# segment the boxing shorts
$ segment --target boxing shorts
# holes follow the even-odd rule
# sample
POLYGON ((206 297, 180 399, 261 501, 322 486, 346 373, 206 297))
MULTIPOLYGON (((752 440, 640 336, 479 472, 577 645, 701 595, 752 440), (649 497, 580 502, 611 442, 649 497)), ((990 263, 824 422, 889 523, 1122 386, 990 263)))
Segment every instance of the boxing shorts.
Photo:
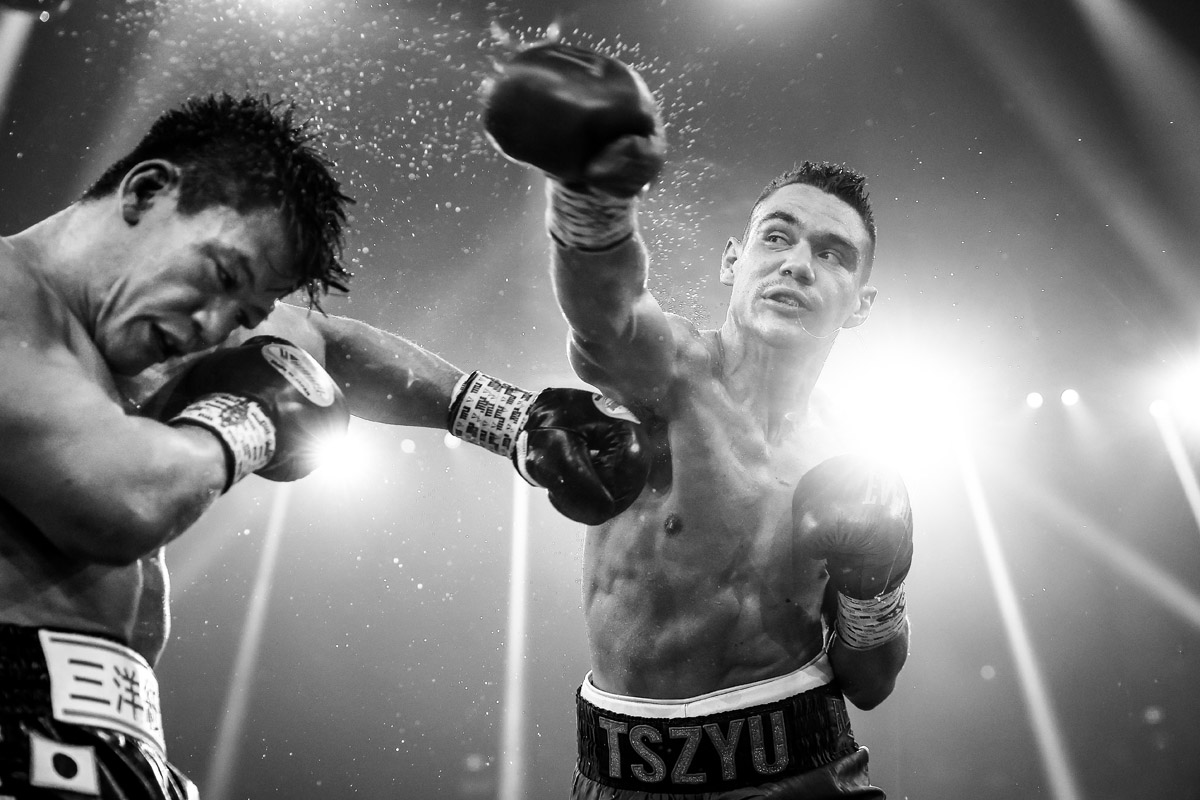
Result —
POLYGON ((871 785, 867 774, 868 752, 855 743, 843 695, 834 683, 828 655, 824 652, 805 667, 783 676, 683 700, 656 700, 615 695, 595 688, 589 674, 576 694, 578 726, 578 757, 572 793, 573 800, 652 800, 685 795, 701 798, 757 797, 814 799, 854 797, 882 800, 884 793, 871 785))
POLYGON ((0 624, 0 800, 50 797, 97 798, 128 800, 199 800, 196 787, 166 760, 157 683, 150 665, 135 651, 107 639, 68 632, 0 624))

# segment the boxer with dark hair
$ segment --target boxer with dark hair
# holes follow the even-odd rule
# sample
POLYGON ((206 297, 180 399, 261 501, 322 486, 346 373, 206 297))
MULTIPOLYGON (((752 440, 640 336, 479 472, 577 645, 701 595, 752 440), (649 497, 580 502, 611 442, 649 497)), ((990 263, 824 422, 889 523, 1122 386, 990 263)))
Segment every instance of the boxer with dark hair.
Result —
POLYGON ((154 665, 166 641, 170 617, 163 547, 187 529, 231 485, 252 473, 283 482, 299 479, 314 469, 313 442, 345 430, 351 414, 391 423, 442 428, 509 458, 527 479, 547 489, 556 508, 575 520, 598 523, 634 502, 648 469, 641 426, 626 412, 581 389, 550 389, 534 394, 477 372, 469 375, 410 342, 358 322, 276 304, 277 299, 306 287, 311 301, 349 278, 340 261, 346 202, 310 124, 295 120, 293 107, 259 98, 216 95, 194 99, 164 114, 132 153, 112 167, 78 202, 0 242, 0 797, 193 798, 197 790, 166 758, 154 665))
POLYGON ((813 390, 839 331, 865 322, 877 294, 868 281, 875 252, 875 228, 862 177, 842 167, 807 162, 772 181, 753 205, 743 237, 729 239, 720 260, 720 280, 733 289, 722 327, 709 331, 662 309, 647 289, 648 258, 636 224, 638 196, 664 166, 665 138, 654 98, 635 71, 611 58, 558 42, 528 47, 501 66, 482 91, 484 129, 510 159, 538 168, 548 176, 548 229, 553 242, 551 270, 558 302, 569 324, 569 355, 578 376, 632 409, 647 427, 655 455, 646 489, 628 510, 589 531, 585 549, 584 605, 592 665, 577 695, 579 754, 572 795, 577 800, 704 798, 882 798, 867 776, 867 750, 855 743, 844 698, 867 710, 889 697, 909 649, 904 583, 912 557, 912 517, 904 484, 894 471, 844 450, 813 409, 813 390))

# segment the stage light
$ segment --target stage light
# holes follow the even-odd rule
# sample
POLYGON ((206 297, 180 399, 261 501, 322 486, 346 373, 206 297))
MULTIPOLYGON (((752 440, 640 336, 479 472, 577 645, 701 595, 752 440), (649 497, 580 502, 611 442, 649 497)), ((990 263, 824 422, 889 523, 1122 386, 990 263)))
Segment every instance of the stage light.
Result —
POLYGON ((373 460, 371 457, 372 449, 368 441, 358 432, 352 429, 347 434, 340 436, 332 436, 322 439, 317 446, 317 461, 319 465, 313 474, 328 477, 336 477, 341 480, 356 479, 366 475, 373 460))
POLYGON ((406 454, 413 454, 416 450, 416 444, 414 440, 407 438, 401 441, 400 447, 401 451, 406 454))
POLYGON ((451 449, 456 449, 461 446, 462 440, 447 431, 443 438, 443 443, 446 448, 451 449))
POLYGON ((1171 415, 1183 430, 1200 429, 1200 359, 1192 363, 1175 367, 1170 374, 1160 381, 1159 391, 1151 410, 1156 416, 1171 415))
POLYGON ((1026 397, 1026 403, 1029 408, 1036 409, 1042 407, 1044 403, 1044 398, 1042 394, 1038 392, 1031 392, 1026 397))
POLYGON ((1077 390, 1071 389, 1066 389, 1061 394, 1060 399, 1063 405, 1069 407, 1077 405, 1080 401, 1080 396, 1077 390))
POLYGON ((830 413, 854 440, 854 448, 891 462, 906 472, 926 472, 953 463, 953 448, 979 403, 974 394, 973 383, 964 362, 930 344, 892 341, 886 343, 872 342, 870 351, 852 346, 829 360, 823 380, 830 404, 830 413))

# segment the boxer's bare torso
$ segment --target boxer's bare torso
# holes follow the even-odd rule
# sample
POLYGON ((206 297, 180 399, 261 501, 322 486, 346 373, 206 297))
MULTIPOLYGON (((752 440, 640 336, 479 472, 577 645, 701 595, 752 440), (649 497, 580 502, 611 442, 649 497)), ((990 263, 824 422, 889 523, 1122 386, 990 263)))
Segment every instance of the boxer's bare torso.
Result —
MULTIPOLYGON (((727 381, 715 331, 685 336, 667 414, 670 468, 658 460, 649 487, 629 511, 589 534, 585 551, 584 598, 595 685, 613 693, 656 698, 686 698, 785 674, 805 665, 823 649, 821 605, 826 579, 823 564, 801 557, 793 549, 791 504, 793 489, 804 472, 834 451, 833 437, 801 409, 775 422, 749 414, 734 381, 727 381)), ((663 426, 652 425, 661 442, 663 426)))
MULTIPOLYGON (((162 547, 130 563, 107 563, 71 557, 17 507, 20 498, 8 496, 15 489, 0 486, 0 623, 68 630, 107 637, 132 647, 153 664, 162 651, 169 632, 169 581, 162 547)), ((22 386, 31 382, 69 394, 83 386, 100 392, 131 415, 139 413, 138 405, 197 354, 158 365, 131 379, 112 374, 82 322, 72 314, 60 296, 23 262, 12 247, 0 239, 0 351, 5 352, 3 391, 9 394, 6 402, 19 403, 22 386)), ((40 420, 38 407, 25 407, 18 421, 5 420, 5 461, 19 468, 23 455, 46 446, 45 436, 55 425, 48 413, 40 420)), ((271 321, 254 332, 287 335, 323 357, 318 338, 305 324, 303 311, 289 307, 286 313, 273 313, 271 321)), ((232 345, 251 333, 242 329, 227 341, 232 345)), ((50 483, 64 479, 49 473, 39 478, 50 483)), ((71 441, 65 440, 58 445, 69 449, 71 441)))
MULTIPOLYGON (((135 647, 151 661, 158 655, 165 637, 167 591, 166 572, 161 550, 130 564, 114 565, 79 561, 62 554, 27 517, 16 509, 5 488, 0 486, 0 622, 63 629, 106 636, 135 647)), ((30 358, 6 359, 5 391, 16 393, 25 382, 61 381, 64 393, 73 390, 66 378, 94 384, 116 403, 125 403, 115 380, 81 322, 69 313, 59 296, 23 265, 9 245, 0 243, 0 299, 3 346, 32 354, 30 358)), ((21 430, 9 430, 8 457, 19 463, 22 450, 40 446, 38 441, 22 439, 21 430)), ((58 476, 44 475, 46 481, 55 481, 58 476)), ((25 411, 36 416, 37 408, 25 411)))

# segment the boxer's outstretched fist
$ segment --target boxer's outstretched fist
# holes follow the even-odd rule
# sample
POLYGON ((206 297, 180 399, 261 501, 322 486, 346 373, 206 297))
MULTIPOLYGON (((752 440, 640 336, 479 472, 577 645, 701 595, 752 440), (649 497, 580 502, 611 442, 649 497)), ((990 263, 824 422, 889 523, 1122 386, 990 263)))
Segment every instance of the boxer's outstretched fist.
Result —
POLYGON ((316 468, 318 444, 326 437, 344 435, 349 424, 349 408, 340 388, 313 357, 286 340, 270 336, 257 336, 238 346, 214 351, 197 359, 178 380, 169 386, 158 417, 173 425, 195 425, 211 431, 221 442, 227 455, 227 488, 252 471, 277 482, 300 479, 316 468))
POLYGON ((650 468, 649 444, 642 426, 630 412, 599 394, 572 388, 547 388, 536 396, 518 436, 513 461, 519 472, 531 483, 547 489, 552 506, 569 518, 587 524, 601 524, 627 509, 636 499, 644 487, 650 468))
POLYGON ((629 411, 596 393, 579 389, 551 388, 536 394, 477 371, 464 378, 449 408, 448 429, 455 435, 510 459, 526 482, 547 489, 552 505, 565 516, 578 522, 597 526, 627 509, 643 490, 650 468, 650 453, 645 429, 629 411))
POLYGON ((618 197, 632 197, 657 178, 663 166, 665 149, 661 119, 656 101, 640 76, 622 61, 582 48, 555 42, 527 47, 496 67, 496 73, 485 81, 482 91, 484 129, 496 148, 510 159, 539 168, 569 188, 580 190, 590 187, 618 197))
POLYGON ((826 561, 831 583, 844 596, 862 600, 876 597, 897 587, 908 573, 912 558, 912 513, 906 489, 899 475, 867 459, 851 455, 831 458, 815 466, 801 478, 793 494, 793 522, 798 548, 809 558, 826 561))

